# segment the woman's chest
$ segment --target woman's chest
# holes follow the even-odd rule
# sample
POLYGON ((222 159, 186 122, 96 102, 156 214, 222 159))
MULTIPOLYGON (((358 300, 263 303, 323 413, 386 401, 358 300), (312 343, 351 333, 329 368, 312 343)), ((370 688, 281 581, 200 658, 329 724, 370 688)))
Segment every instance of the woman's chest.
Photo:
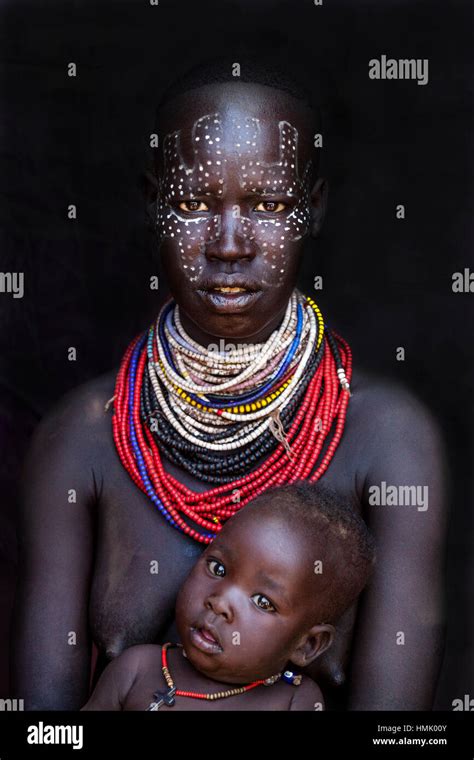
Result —
MULTIPOLYGON (((161 640, 173 619, 176 597, 179 589, 205 547, 171 526, 155 504, 135 485, 115 456, 107 465, 101 497, 97 507, 97 537, 94 570, 89 611, 90 625, 95 643, 109 658, 116 656, 127 647, 140 643, 151 643, 161 640)), ((322 480, 353 500, 357 499, 354 472, 341 445, 322 480)), ((165 471, 196 493, 208 490, 209 486, 198 482, 172 465, 167 460, 163 460, 165 471)))
POLYGON ((132 481, 125 470, 110 468, 97 508, 97 537, 89 613, 90 623, 95 643, 110 656, 115 656, 129 646, 139 643, 152 643, 173 616, 175 600, 179 588, 205 547, 169 525, 165 518, 150 500, 132 481))

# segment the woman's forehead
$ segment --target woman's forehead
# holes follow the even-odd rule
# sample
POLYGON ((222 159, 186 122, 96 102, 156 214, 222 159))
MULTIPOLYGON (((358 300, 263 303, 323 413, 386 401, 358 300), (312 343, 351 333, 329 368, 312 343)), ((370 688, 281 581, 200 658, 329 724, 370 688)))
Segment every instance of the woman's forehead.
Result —
POLYGON ((163 150, 165 163, 169 165, 188 163, 190 157, 205 165, 215 165, 224 167, 232 158, 239 160, 243 169, 250 172, 259 165, 280 166, 283 172, 295 169, 298 161, 299 134, 297 128, 288 121, 277 121, 273 119, 262 120, 253 116, 246 116, 229 108, 225 113, 217 112, 203 115, 187 128, 180 129, 166 135, 164 139, 163 150))
POLYGON ((219 151, 246 153, 260 153, 263 161, 278 162, 283 140, 287 140, 289 135, 282 135, 282 125, 286 125, 283 129, 292 133, 290 138, 293 145, 306 153, 309 147, 307 137, 311 127, 311 112, 292 96, 270 87, 242 83, 202 86, 179 96, 166 106, 159 118, 159 127, 162 141, 169 140, 171 135, 178 133, 183 156, 194 154, 197 147, 201 148, 205 142, 205 147, 217 155, 219 151))

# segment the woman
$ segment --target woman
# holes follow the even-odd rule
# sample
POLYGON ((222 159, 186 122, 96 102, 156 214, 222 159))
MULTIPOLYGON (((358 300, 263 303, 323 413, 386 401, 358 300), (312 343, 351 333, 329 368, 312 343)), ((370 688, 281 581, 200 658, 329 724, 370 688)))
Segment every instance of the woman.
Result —
POLYGON ((305 237, 318 235, 324 215, 328 185, 319 177, 313 149, 314 113, 296 88, 254 75, 228 81, 190 78, 168 95, 158 114, 156 222, 161 254, 171 294, 156 323, 129 347, 121 367, 69 393, 38 427, 25 467, 21 535, 22 558, 15 613, 13 684, 28 709, 79 709, 88 698, 92 640, 106 660, 134 644, 177 640, 171 616, 178 588, 222 522, 260 489, 295 476, 324 480, 361 511, 375 537, 380 561, 360 607, 340 622, 337 646, 309 673, 331 685, 343 683, 350 649, 350 677, 347 706, 352 709, 429 709, 432 703, 442 643, 442 566, 444 526, 444 461, 438 428, 426 409, 403 388, 351 369, 350 347, 326 328, 318 307, 295 287, 305 237), (427 509, 395 499, 374 503, 374 487, 385 493, 388 485, 395 494, 427 487, 427 509), (236 403, 242 393, 247 404, 236 403))

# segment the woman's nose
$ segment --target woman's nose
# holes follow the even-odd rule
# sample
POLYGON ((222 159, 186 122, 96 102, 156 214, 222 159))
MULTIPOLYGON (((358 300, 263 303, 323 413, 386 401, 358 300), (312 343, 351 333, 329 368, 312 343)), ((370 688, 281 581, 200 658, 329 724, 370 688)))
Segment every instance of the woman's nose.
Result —
POLYGON ((252 259, 256 253, 255 246, 252 239, 247 233, 248 224, 244 224, 246 220, 240 216, 240 209, 238 205, 227 208, 223 211, 220 217, 220 232, 216 239, 209 243, 206 249, 207 256, 211 258, 219 258, 225 260, 237 260, 243 258, 252 259))

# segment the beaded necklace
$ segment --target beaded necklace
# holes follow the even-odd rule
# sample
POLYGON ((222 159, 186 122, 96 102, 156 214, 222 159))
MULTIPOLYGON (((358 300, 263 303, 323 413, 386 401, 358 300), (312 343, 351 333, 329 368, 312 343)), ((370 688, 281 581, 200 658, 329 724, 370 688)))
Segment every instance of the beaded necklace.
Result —
POLYGON ((116 379, 113 422, 114 442, 123 465, 136 485, 147 495, 171 525, 201 543, 210 544, 225 521, 251 500, 271 487, 303 480, 317 481, 327 469, 342 436, 350 390, 352 360, 349 345, 325 325, 317 303, 294 288, 283 321, 266 342, 222 352, 210 350, 192 340, 182 327, 178 306, 171 297, 163 306, 155 323, 133 340, 127 348, 116 379), (160 453, 198 479, 218 485, 202 493, 195 493, 164 470, 160 453), (333 434, 324 455, 318 463, 322 448, 334 427, 333 434))
MULTIPOLYGON (((222 691, 211 693, 205 693, 182 690, 177 689, 170 673, 167 660, 167 650, 171 647, 182 647, 182 644, 173 644, 168 642, 162 646, 161 658, 162 662, 162 673, 168 687, 166 691, 158 691, 153 694, 154 700, 146 709, 146 711, 156 711, 164 705, 171 707, 175 702, 175 696, 180 696, 211 701, 245 693, 261 685, 266 686, 274 685, 282 676, 281 672, 265 679, 260 679, 241 687, 237 687, 222 691)), ((301 676, 295 678, 291 671, 286 671, 284 677, 288 682, 292 682, 297 686, 301 681, 301 676)))

